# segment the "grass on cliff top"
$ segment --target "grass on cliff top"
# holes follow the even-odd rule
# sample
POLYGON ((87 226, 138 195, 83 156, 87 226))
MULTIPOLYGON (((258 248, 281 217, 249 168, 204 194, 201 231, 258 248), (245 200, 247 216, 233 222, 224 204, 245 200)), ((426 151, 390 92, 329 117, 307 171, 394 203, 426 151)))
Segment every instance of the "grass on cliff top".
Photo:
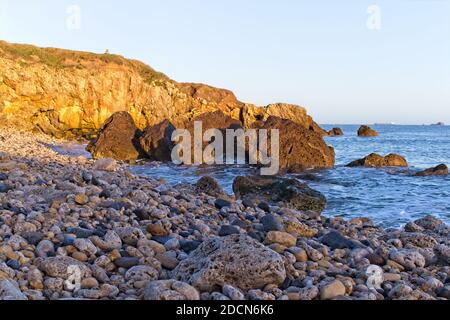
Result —
POLYGON ((146 82, 151 83, 154 81, 171 81, 168 77, 162 73, 156 71, 149 66, 137 60, 130 60, 118 55, 106 53, 104 54, 98 54, 86 52, 74 51, 52 48, 40 48, 35 46, 22 44, 11 44, 4 41, 0 41, 0 54, 10 59, 17 60, 22 59, 29 63, 41 63, 55 69, 74 68, 84 69, 91 65, 98 63, 114 64, 131 68, 137 71, 143 78, 146 82))

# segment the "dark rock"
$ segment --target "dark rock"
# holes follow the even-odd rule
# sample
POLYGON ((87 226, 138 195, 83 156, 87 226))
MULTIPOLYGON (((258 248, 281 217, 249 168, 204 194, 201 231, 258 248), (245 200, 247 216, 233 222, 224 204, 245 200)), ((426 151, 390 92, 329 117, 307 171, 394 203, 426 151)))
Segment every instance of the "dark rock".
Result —
POLYGON ((137 209, 134 210, 134 213, 140 221, 148 220, 150 219, 150 215, 149 214, 146 210, 137 208, 139 209, 137 209))
POLYGON ((302 211, 314 211, 321 212, 325 209, 326 203, 326 199, 321 193, 310 188, 297 180, 284 178, 274 177, 247 176, 249 177, 237 177, 233 183, 233 190, 237 198, 245 200, 249 198, 252 202, 259 201, 264 201, 270 203, 277 204, 280 202, 286 207, 296 209, 302 211))
POLYGON ((264 202, 260 202, 258 205, 258 209, 259 207, 260 209, 265 211, 266 212, 270 212, 271 210, 270 205, 266 202, 262 201, 264 202))
POLYGON ((111 193, 107 190, 103 190, 99 195, 99 197, 105 199, 109 199, 111 197, 111 193))
POLYGON ((107 230, 106 229, 101 227, 97 227, 93 232, 93 234, 96 236, 100 236, 98 237, 102 238, 107 234, 107 230))
POLYGON ((0 183, 0 193, 6 193, 13 189, 12 187, 6 184, 0 183))
POLYGON ((85 183, 91 183, 91 182, 93 178, 93 177, 92 173, 85 171, 83 172, 82 173, 82 177, 85 183))
POLYGON ((427 230, 435 231, 436 230, 445 224, 444 223, 444 222, 430 215, 429 215, 425 217, 417 220, 416 219, 415 224, 427 230))
POLYGON ((399 155, 394 154, 390 154, 384 157, 378 154, 373 153, 366 157, 352 162, 347 165, 347 167, 407 167, 408 164, 405 158, 399 155))
POLYGON ((385 261, 383 257, 379 255, 375 254, 368 254, 366 257, 370 262, 373 265, 383 266, 385 265, 385 261))
POLYGON ((259 231, 252 231, 248 233, 248 237, 249 236, 254 239, 262 243, 263 241, 264 243, 265 238, 266 238, 264 233, 263 233, 259 231))
POLYGON ((0 173, 0 181, 3 181, 8 179, 8 175, 4 173, 0 173))
POLYGON ((379 136, 378 132, 368 126, 364 125, 360 127, 358 131, 358 136, 361 137, 375 137, 379 136))
MULTIPOLYGON (((223 147, 224 153, 226 150, 226 143, 227 145, 226 136, 226 129, 242 129, 242 125, 240 121, 234 119, 226 115, 222 112, 218 110, 218 111, 206 113, 202 114, 191 121, 186 125, 186 129, 190 132, 191 136, 194 136, 195 122, 202 122, 202 134, 211 129, 221 130, 224 138, 223 141, 223 147)), ((202 150, 213 141, 203 141, 202 150)), ((192 150, 191 152, 192 156, 192 160, 194 160, 194 146, 192 146, 192 150)), ((213 155, 216 157, 221 155, 213 155)))
POLYGON ((159 243, 164 245, 166 243, 173 238, 169 236, 153 236, 152 239, 153 240, 159 243))
POLYGON ((73 246, 76 239, 76 238, 73 237, 68 235, 64 235, 63 238, 62 245, 65 246, 73 246))
POLYGON ((217 199, 215 202, 215 206, 217 209, 221 209, 227 207, 229 207, 233 204, 229 201, 224 199, 217 199))
POLYGON ((97 139, 93 141, 88 145, 87 149, 92 155, 94 159, 109 158, 122 161, 134 161, 140 158, 141 154, 139 142, 139 137, 141 133, 130 114, 126 112, 117 112, 112 115, 105 123, 101 129, 97 139))
POLYGON ((242 202, 243 205, 247 208, 255 208, 255 204, 249 199, 244 199, 242 202))
POLYGON ((214 197, 218 197, 224 195, 225 195, 225 193, 223 189, 219 184, 214 178, 208 176, 204 176, 197 182, 195 186, 196 188, 196 192, 200 193, 204 193, 214 197))
POLYGON ((235 226, 228 225, 224 225, 223 227, 222 225, 219 231, 219 236, 222 237, 223 237, 235 234, 239 234, 240 232, 239 228, 235 226))
POLYGON ((188 253, 192 252, 200 246, 202 242, 200 241, 181 240, 180 240, 180 246, 182 250, 188 253))
POLYGON ((246 223, 246 222, 239 219, 236 219, 232 221, 231 225, 241 227, 239 228, 246 229, 248 227, 248 223, 246 223))
POLYGON ((273 231, 284 231, 284 227, 280 218, 270 214, 265 216, 261 219, 261 223, 263 224, 264 230, 264 231, 268 232, 273 231))
POLYGON ((331 231, 322 237, 320 240, 323 244, 328 246, 329 247, 334 250, 337 249, 347 249, 345 248, 352 249, 361 248, 365 247, 359 242, 354 240, 351 240, 345 237, 338 232, 336 231, 331 231))
POLYGON ((68 233, 73 234, 78 238, 81 239, 86 239, 94 235, 94 232, 91 230, 86 229, 82 228, 68 228, 67 231, 68 233))
MULTIPOLYGON (((291 121, 272 116, 264 123, 255 123, 253 128, 266 130, 279 129, 279 151, 280 169, 290 172, 302 172, 309 168, 330 168, 334 166, 335 162, 335 153, 333 148, 328 146, 323 139, 322 135, 311 130, 309 130, 298 124, 291 121)), ((268 142, 268 146, 272 145, 270 136, 268 142)))
POLYGON ((145 153, 151 160, 164 162, 168 162, 172 160, 171 154, 173 149, 175 145, 172 141, 172 135, 176 128, 170 121, 166 120, 156 125, 146 128, 139 140, 142 149, 145 153))
POLYGON ((437 294, 440 297, 446 299, 450 299, 450 286, 445 286, 445 287, 438 289, 437 294))
POLYGON ((328 132, 328 135, 332 137, 337 136, 343 136, 344 134, 344 133, 341 128, 334 128, 328 132))
POLYGON ((415 176, 423 176, 421 177, 428 176, 448 176, 449 172, 448 168, 445 164, 441 164, 436 167, 432 168, 416 173, 415 176))
POLYGON ((44 234, 41 232, 28 232, 23 235, 23 236, 27 241, 29 244, 36 245, 44 239, 44 234))
POLYGON ((129 269, 140 264, 140 259, 135 257, 120 257, 114 261, 114 264, 118 267, 129 269))
POLYGON ((17 270, 19 270, 21 265, 19 261, 15 260, 10 260, 5 264, 12 269, 17 270))

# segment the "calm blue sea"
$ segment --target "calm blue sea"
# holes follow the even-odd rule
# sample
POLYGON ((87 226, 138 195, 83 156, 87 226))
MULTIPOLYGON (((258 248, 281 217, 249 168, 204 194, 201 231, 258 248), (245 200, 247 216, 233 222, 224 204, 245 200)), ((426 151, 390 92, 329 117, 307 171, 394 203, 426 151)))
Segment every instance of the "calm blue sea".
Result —
MULTIPOLYGON (((327 143, 335 147, 336 153, 336 168, 317 173, 317 180, 306 183, 325 194, 328 200, 328 206, 324 214, 329 216, 362 217, 369 217, 385 227, 395 227, 431 213, 450 223, 450 177, 411 177, 406 174, 404 169, 382 169, 346 168, 345 164, 374 152, 382 154, 397 153, 405 156, 410 164, 410 170, 417 170, 435 166, 442 163, 450 165, 450 126, 401 126, 387 125, 373 126, 381 135, 376 138, 359 138, 356 133, 359 126, 353 125, 340 126, 344 131, 345 137, 326 138, 327 143)), ((200 176, 208 174, 218 179, 225 189, 231 193, 232 180, 237 176, 249 173, 252 169, 240 167, 189 168, 155 164, 135 167, 134 171, 139 174, 163 178, 171 184, 183 182, 195 183, 200 176)), ((334 125, 325 125, 324 128, 331 129, 334 125)))

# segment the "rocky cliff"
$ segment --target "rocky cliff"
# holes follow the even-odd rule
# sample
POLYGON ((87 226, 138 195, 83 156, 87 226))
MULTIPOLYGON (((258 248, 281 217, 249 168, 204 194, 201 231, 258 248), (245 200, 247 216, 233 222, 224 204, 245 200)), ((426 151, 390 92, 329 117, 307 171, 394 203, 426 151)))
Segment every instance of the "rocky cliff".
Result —
POLYGON ((272 115, 291 120, 310 130, 324 134, 323 130, 317 125, 302 107, 292 105, 280 104, 261 107, 240 102, 231 91, 215 88, 202 84, 179 83, 156 71, 139 61, 129 60, 117 55, 89 53, 6 43, 0 41, 0 119, 2 123, 10 123, 29 130, 37 129, 45 133, 59 137, 90 137, 95 136, 106 120, 115 112, 126 111, 131 115, 140 129, 156 124, 168 119, 177 127, 183 128, 190 120, 204 113, 219 110, 249 127, 257 120, 265 120, 272 115))

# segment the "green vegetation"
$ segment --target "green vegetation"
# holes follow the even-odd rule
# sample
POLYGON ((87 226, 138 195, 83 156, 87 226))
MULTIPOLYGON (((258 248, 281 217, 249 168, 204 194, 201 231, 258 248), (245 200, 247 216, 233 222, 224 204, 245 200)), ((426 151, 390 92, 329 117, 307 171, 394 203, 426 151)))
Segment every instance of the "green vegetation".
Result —
POLYGON ((147 65, 139 61, 133 60, 129 60, 119 55, 111 54, 107 53, 103 54, 99 54, 51 48, 41 48, 31 45, 15 44, 11 44, 4 41, 0 41, 0 53, 8 58, 16 60, 20 59, 25 61, 20 61, 21 65, 36 63, 41 63, 56 69, 70 68, 83 69, 99 63, 114 64, 136 70, 143 78, 145 82, 150 83, 157 81, 171 81, 167 76, 162 73, 156 71, 147 65))

